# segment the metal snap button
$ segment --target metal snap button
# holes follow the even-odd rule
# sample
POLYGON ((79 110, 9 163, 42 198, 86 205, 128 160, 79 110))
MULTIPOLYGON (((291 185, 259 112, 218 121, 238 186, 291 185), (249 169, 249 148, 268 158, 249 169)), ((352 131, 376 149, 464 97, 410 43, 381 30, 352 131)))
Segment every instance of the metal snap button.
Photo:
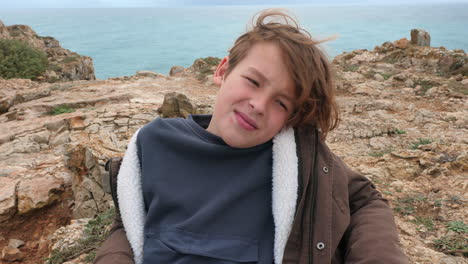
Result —
POLYGON ((329 169, 327 167, 323 167, 322 169, 324 173, 328 173, 329 169))
POLYGON ((323 242, 319 242, 319 244, 318 242, 316 246, 318 250, 323 250, 325 248, 325 244, 323 242))

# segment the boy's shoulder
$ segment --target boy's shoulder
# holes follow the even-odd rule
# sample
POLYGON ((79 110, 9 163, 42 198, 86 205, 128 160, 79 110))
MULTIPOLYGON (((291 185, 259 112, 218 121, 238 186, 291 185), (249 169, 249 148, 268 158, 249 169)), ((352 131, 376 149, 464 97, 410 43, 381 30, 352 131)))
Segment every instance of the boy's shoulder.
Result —
POLYGON ((158 117, 143 126, 140 130, 139 135, 151 134, 162 130, 171 130, 176 129, 183 125, 183 124, 186 120, 183 118, 166 118, 158 117))

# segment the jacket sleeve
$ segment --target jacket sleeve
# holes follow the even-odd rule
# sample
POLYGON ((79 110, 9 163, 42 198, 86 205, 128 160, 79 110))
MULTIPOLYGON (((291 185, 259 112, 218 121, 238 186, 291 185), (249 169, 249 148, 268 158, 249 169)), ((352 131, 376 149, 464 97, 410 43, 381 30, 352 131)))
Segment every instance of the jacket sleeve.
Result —
POLYGON ((125 231, 119 214, 117 213, 109 235, 107 238, 98 250, 93 264, 134 264, 134 258, 132 250, 125 233, 125 231))
POLYGON ((350 224, 345 234, 346 245, 345 258, 345 263, 353 264, 370 263, 403 264, 409 263, 407 258, 399 246, 398 232, 394 221, 393 212, 387 202, 376 189, 369 179, 347 168, 349 177, 348 191, 349 189, 350 224))

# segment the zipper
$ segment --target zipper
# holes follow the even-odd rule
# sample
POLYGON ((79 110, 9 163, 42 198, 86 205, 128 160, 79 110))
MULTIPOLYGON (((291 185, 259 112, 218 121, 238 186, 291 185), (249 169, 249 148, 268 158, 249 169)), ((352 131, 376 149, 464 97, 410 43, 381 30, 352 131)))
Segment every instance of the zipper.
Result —
POLYGON ((312 192, 311 196, 312 202, 312 206, 310 218, 309 228, 309 236, 311 244, 308 248, 309 252, 308 257, 309 255, 309 264, 313 264, 312 251, 313 239, 314 219, 316 203, 316 199, 318 188, 317 184, 318 178, 317 180, 318 176, 315 173, 318 153, 317 149, 318 141, 318 132, 319 131, 315 130, 315 134, 313 148, 313 154, 314 152, 313 160, 313 164, 311 174, 312 172, 312 192))

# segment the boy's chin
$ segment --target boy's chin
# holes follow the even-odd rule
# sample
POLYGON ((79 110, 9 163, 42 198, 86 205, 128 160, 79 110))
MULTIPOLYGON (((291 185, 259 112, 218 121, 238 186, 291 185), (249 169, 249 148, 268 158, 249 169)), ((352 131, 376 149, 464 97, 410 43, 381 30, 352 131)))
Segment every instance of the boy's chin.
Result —
POLYGON ((249 138, 248 139, 244 138, 234 137, 224 137, 223 140, 226 144, 233 148, 248 148, 257 146, 262 144, 268 141, 269 139, 266 140, 262 139, 249 138))

